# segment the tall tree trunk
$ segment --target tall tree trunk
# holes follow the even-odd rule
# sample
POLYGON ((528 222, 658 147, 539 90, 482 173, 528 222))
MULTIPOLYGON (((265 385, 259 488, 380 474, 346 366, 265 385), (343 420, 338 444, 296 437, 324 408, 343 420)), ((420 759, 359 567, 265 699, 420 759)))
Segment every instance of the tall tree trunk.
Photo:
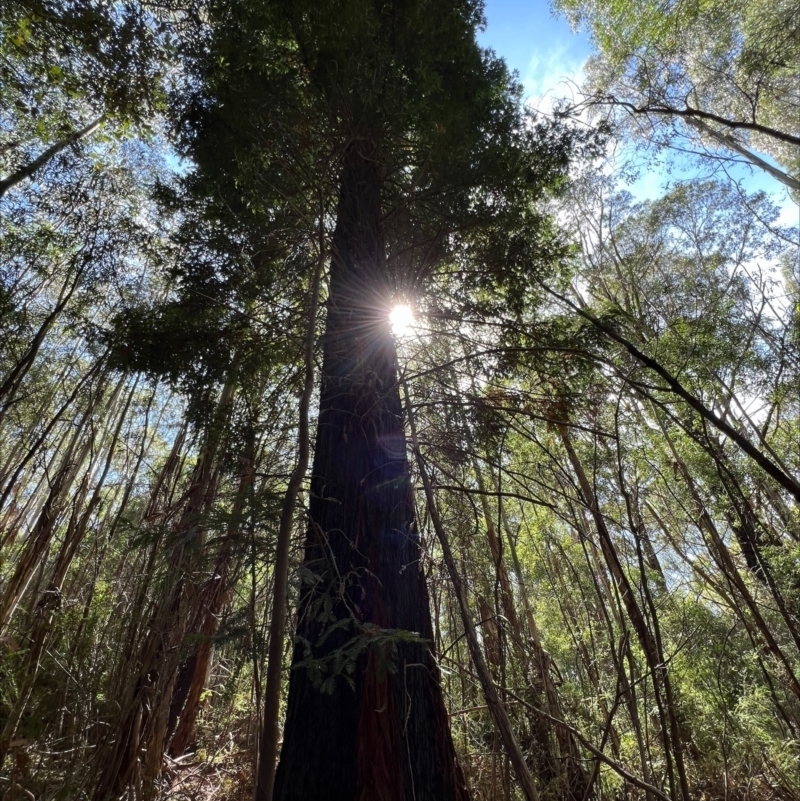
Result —
POLYGON ((70 146, 95 132, 103 122, 104 116, 100 116, 87 125, 56 142, 27 164, 20 167, 4 179, 0 180, 0 199, 10 189, 24 180, 30 177, 49 162, 56 156, 70 146))
POLYGON ((296 502, 308 468, 310 447, 309 436, 309 408, 314 387, 314 355, 316 336, 316 323, 320 286, 326 253, 324 229, 324 208, 320 208, 318 260, 311 287, 304 347, 304 380, 298 408, 298 457, 287 486, 280 517, 274 572, 274 588, 264 694, 264 711, 259 749, 255 797, 257 801, 272 801, 278 748, 280 691, 283 664, 289 565, 289 555, 296 502))
POLYGON ((380 225, 380 156, 366 139, 351 143, 344 157, 337 222, 333 238, 329 307, 323 345, 323 374, 304 563, 305 581, 302 589, 283 743, 273 796, 278 801, 422 801, 461 801, 468 797, 455 756, 435 660, 431 652, 433 634, 414 511, 398 385, 395 350, 388 323, 390 292, 380 225), (313 681, 320 670, 326 682, 322 688, 313 681))
POLYGON ((526 801, 539 801, 539 794, 532 774, 512 728, 510 721, 482 653, 469 607, 466 589, 459 573, 449 540, 436 506, 432 485, 421 455, 413 414, 407 394, 407 404, 415 454, 426 497, 429 516, 439 541, 458 605, 469 654, 479 680, 488 709, 513 766, 519 784, 526 801))

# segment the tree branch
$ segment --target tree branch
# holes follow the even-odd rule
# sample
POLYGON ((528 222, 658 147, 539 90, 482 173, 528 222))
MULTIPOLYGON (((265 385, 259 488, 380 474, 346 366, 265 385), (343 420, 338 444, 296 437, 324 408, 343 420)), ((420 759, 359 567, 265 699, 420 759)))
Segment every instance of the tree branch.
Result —
POLYGON ((71 145, 90 135, 96 131, 104 120, 106 116, 102 115, 83 128, 70 134, 52 145, 37 157, 27 164, 21 167, 4 179, 0 180, 0 199, 10 189, 32 175, 57 155, 71 145))

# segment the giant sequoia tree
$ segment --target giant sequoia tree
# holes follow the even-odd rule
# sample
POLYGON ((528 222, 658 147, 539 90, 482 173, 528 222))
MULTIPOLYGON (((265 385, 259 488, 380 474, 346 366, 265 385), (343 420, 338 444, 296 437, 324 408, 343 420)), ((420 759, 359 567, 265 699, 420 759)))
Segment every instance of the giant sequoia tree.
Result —
MULTIPOLYGON (((413 506, 394 346, 387 318, 394 298, 455 252, 475 229, 483 231, 485 250, 525 220, 532 198, 560 175, 564 143, 546 151, 525 128, 515 88, 501 62, 477 47, 474 37, 481 10, 475 2, 358 2, 342 3, 259 3, 217 8, 210 44, 197 64, 205 86, 184 117, 199 182, 211 181, 216 192, 234 169, 241 194, 235 192, 230 204, 258 196, 259 214, 290 219, 298 206, 335 210, 319 411, 298 625, 281 759, 274 794, 279 799, 465 798, 466 790, 456 761, 431 646, 432 628, 413 506), (327 175, 313 175, 315 154, 326 151, 327 175), (219 142, 227 136, 233 149, 222 167, 219 142)), ((272 750, 280 628, 274 626, 259 793, 268 798, 272 781, 272 750)))

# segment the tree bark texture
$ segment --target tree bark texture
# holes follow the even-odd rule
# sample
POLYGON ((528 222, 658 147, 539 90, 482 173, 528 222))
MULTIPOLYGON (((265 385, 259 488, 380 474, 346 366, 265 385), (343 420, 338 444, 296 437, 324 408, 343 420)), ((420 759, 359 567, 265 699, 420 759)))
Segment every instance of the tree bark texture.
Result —
POLYGON ((344 157, 337 222, 333 237, 329 305, 323 344, 323 371, 297 636, 290 679, 286 725, 273 796, 278 801, 463 801, 468 798, 454 752, 436 664, 431 651, 433 633, 414 511, 397 376, 396 353, 388 322, 390 295, 380 223, 380 167, 374 146, 364 140, 351 143, 344 157), (319 677, 326 686, 315 680, 314 666, 324 671, 319 677), (416 632, 417 639, 396 632, 416 632))

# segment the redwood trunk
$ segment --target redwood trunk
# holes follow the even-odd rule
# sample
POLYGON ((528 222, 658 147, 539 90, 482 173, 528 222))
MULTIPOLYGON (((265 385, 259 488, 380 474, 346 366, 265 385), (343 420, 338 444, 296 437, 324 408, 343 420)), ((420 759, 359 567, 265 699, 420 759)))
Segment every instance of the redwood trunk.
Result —
POLYGON ((434 801, 466 801, 467 795, 454 751, 436 665, 431 652, 433 633, 416 527, 398 384, 395 350, 388 323, 390 293, 380 226, 380 173, 375 149, 363 141, 350 146, 344 160, 337 223, 333 238, 330 298, 323 347, 323 373, 304 567, 313 582, 305 581, 301 593, 298 634, 290 680, 284 740, 274 788, 274 801, 434 801), (380 648, 367 644, 388 629, 415 632, 425 641, 395 641, 380 648), (340 676, 326 659, 338 651, 341 656, 361 645, 367 646, 340 676), (321 679, 332 679, 332 687, 320 689, 303 661, 307 658, 304 640, 317 664, 326 667, 321 679))

